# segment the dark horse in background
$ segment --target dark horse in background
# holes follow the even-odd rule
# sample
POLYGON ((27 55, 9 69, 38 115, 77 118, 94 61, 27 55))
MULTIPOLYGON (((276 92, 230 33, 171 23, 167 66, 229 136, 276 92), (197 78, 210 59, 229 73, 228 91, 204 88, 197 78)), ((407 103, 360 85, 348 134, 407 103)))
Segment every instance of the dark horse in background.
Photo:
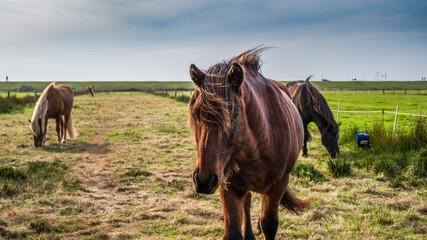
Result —
POLYGON ((35 147, 39 147, 42 145, 46 145, 46 138, 48 119, 53 117, 56 121, 56 129, 58 136, 58 143, 64 143, 67 138, 67 131, 70 138, 77 138, 77 132, 72 124, 71 112, 73 104, 73 92, 70 87, 63 85, 55 85, 55 83, 51 83, 43 92, 40 96, 36 104, 31 120, 29 120, 30 124, 30 129, 33 135, 34 145, 35 147))
POLYGON ((211 67, 206 71, 199 70, 195 65, 190 65, 190 72, 191 78, 196 85, 196 89, 189 103, 189 121, 197 146, 197 161, 193 174, 193 179, 198 193, 213 194, 218 188, 223 205, 225 231, 222 239, 255 239, 252 229, 250 212, 251 202, 251 191, 261 194, 261 211, 259 219, 259 224, 265 239, 274 239, 276 234, 279 222, 278 213, 279 205, 291 211, 296 212, 309 205, 310 201, 301 200, 294 196, 288 186, 290 173, 298 158, 303 142, 304 132, 300 115, 283 85, 281 87, 265 78, 259 71, 260 65, 259 53, 265 48, 256 48, 245 52, 227 62, 220 63, 211 67), (244 225, 244 236, 242 232, 242 225, 244 225))
POLYGON ((297 108, 301 116, 304 126, 304 135, 303 156, 308 157, 307 148, 307 141, 311 140, 311 134, 307 127, 310 122, 314 122, 318 127, 321 133, 321 139, 322 143, 326 148, 333 159, 339 152, 338 140, 339 134, 339 124, 337 124, 327 102, 320 92, 311 84, 309 80, 311 76, 304 81, 303 80, 290 82, 285 85, 291 93, 293 101, 297 108))

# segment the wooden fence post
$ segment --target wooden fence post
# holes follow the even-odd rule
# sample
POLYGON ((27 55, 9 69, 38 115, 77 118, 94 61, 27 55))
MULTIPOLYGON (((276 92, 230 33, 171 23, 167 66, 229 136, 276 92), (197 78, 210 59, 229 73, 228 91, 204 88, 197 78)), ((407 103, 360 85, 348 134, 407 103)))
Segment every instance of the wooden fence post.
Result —
POLYGON ((174 98, 177 98, 177 89, 175 89, 174 98))
POLYGON ((37 93, 35 88, 34 91, 34 100, 37 100, 37 93))
POLYGON ((7 93, 8 97, 9 99, 10 97, 10 93, 9 89, 7 93))
POLYGON ((395 135, 396 121, 397 123, 398 110, 398 106, 397 104, 396 111, 395 118, 393 130, 393 139, 395 135))

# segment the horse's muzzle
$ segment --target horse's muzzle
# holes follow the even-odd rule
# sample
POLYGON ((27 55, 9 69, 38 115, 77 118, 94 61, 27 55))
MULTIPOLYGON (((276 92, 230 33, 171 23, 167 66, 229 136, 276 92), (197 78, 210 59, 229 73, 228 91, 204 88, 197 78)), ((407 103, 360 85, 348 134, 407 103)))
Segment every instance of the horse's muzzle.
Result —
POLYGON ((218 184, 218 175, 216 174, 211 174, 207 180, 206 181, 202 181, 199 177, 197 171, 193 172, 193 182, 195 183, 196 187, 196 192, 204 194, 213 194, 215 191, 218 184))
POLYGON ((335 152, 331 153, 331 158, 333 158, 333 159, 340 155, 340 153, 339 148, 337 152, 335 152))

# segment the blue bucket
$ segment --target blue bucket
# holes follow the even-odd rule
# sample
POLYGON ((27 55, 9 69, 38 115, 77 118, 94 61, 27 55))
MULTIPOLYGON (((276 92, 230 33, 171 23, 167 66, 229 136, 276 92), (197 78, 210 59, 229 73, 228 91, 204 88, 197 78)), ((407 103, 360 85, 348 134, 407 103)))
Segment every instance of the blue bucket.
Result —
POLYGON ((369 133, 366 131, 358 131, 356 134, 356 139, 358 148, 359 147, 364 147, 369 146, 370 142, 369 144, 370 137, 369 133))

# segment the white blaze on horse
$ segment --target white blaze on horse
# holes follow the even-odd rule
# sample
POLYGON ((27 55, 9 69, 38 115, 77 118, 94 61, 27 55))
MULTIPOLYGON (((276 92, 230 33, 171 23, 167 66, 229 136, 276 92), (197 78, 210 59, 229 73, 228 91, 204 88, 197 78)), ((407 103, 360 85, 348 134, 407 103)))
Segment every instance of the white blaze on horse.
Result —
POLYGON ((71 112, 73 104, 73 91, 69 86, 63 85, 55 85, 55 83, 51 83, 43 92, 39 98, 36 104, 31 120, 29 120, 30 124, 30 129, 33 135, 34 143, 34 147, 39 147, 42 145, 46 145, 46 138, 48 119, 52 118, 56 120, 56 129, 58 136, 58 143, 64 143, 67 139, 67 132, 70 138, 75 139, 78 134, 72 123, 71 112))

